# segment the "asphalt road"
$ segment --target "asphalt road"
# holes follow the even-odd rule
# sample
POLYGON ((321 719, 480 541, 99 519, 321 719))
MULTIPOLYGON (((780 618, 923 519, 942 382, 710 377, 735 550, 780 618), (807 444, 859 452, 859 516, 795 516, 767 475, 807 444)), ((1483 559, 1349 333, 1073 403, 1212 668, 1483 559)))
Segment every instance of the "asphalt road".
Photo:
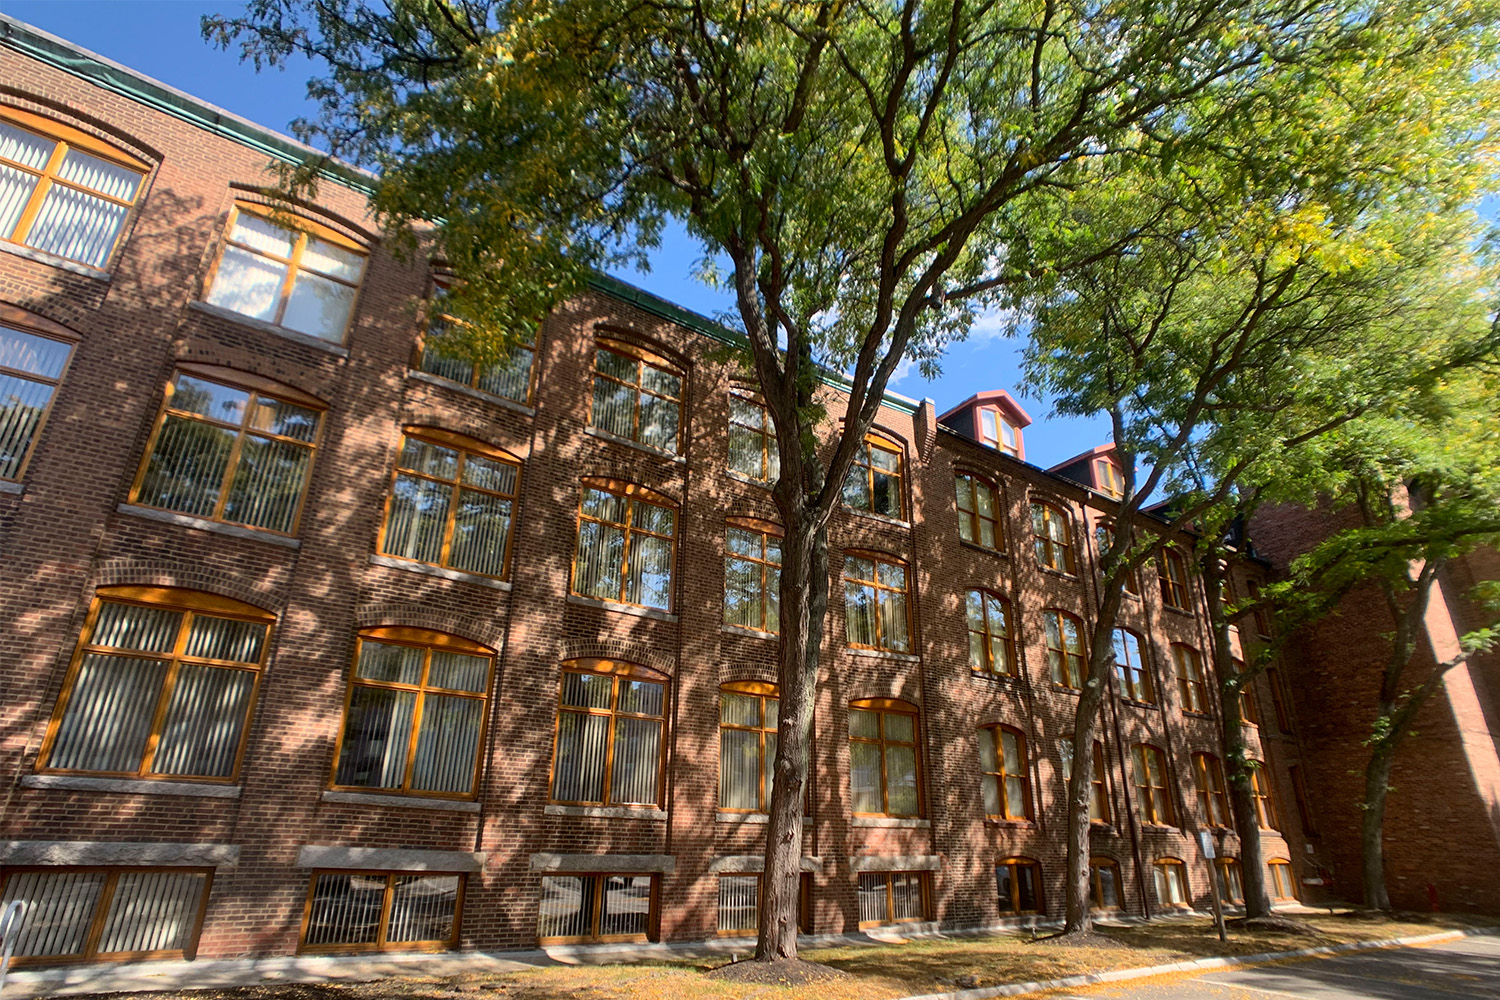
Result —
POLYGON ((1500 937, 1476 936, 1431 946, 1390 949, 1240 969, 1222 969, 1196 975, 1180 974, 1047 994, 1055 1000, 1070 998, 1129 998, 1133 1000, 1458 1000, 1462 998, 1500 1000, 1500 937))

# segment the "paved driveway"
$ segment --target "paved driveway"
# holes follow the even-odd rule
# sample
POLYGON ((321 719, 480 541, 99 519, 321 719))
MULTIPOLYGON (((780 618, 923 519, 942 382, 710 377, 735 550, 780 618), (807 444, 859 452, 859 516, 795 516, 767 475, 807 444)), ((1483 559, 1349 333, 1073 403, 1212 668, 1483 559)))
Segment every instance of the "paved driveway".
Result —
POLYGON ((1059 991, 1048 996, 1055 998, 1129 998, 1133 1000, 1404 1000, 1500 1000, 1500 937, 1476 936, 1431 946, 1391 949, 1241 969, 1222 969, 1196 975, 1178 974, 1111 985, 1059 991))

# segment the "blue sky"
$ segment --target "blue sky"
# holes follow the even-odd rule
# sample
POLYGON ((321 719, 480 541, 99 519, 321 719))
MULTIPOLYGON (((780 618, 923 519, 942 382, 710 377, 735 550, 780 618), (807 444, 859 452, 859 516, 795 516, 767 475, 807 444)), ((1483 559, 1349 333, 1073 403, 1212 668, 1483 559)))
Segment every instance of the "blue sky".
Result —
MULTIPOLYGON (((304 62, 285 71, 256 72, 231 53, 215 50, 201 39, 198 20, 203 13, 236 11, 239 5, 198 0, 0 0, 1 11, 267 127, 285 131, 293 118, 312 113, 304 84, 315 68, 304 62)), ((1046 417, 1050 405, 1021 394, 1025 387, 1018 385, 1020 343, 997 335, 998 323, 981 324, 966 342, 954 346, 944 361, 944 374, 930 383, 913 370, 891 385, 896 391, 917 398, 932 396, 941 411, 982 390, 1006 389, 1019 397, 1036 422, 1025 433, 1028 460, 1046 467, 1109 439, 1108 422, 1046 417)), ((668 234, 648 273, 624 272, 618 276, 688 308, 713 316, 732 308, 731 298, 693 281, 690 270, 702 251, 680 231, 668 234)))

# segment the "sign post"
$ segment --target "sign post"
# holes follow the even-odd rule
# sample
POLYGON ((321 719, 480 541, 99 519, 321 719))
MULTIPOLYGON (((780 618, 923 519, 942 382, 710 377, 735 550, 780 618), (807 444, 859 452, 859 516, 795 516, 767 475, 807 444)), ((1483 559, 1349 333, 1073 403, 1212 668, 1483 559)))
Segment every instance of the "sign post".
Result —
POLYGON ((1198 833, 1201 852, 1208 866, 1212 905, 1216 928, 1221 942, 1227 942, 1226 930, 1219 890, 1218 873, 1214 864, 1216 853, 1212 832, 1201 829, 1198 833))

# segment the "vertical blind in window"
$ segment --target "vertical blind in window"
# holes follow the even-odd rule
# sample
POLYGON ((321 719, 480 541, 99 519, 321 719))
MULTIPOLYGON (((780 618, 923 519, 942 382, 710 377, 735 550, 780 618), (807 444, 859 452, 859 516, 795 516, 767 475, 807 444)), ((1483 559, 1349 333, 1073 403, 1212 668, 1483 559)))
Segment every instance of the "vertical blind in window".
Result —
POLYGON ((493 658, 488 652, 470 644, 452 649, 453 637, 402 629, 410 644, 360 637, 333 784, 341 786, 454 796, 473 794, 493 658))
POLYGON ((849 715, 850 737, 852 807, 855 814, 913 817, 919 814, 918 757, 916 742, 916 715, 910 711, 851 708, 849 715))
POLYGON ((99 601, 61 698, 52 741, 43 756, 45 770, 228 781, 236 775, 251 706, 268 649, 269 616, 255 621, 218 616, 201 610, 99 601))
POLYGON ((1138 744, 1133 747, 1133 760, 1135 776, 1135 784, 1141 821, 1147 824, 1170 825, 1173 820, 1173 812, 1167 780, 1164 756, 1159 748, 1144 744, 1138 744))
POLYGON ((266 394, 180 373, 174 378, 131 498, 137 504, 289 535, 294 533, 310 471, 321 413, 266 394))
POLYGON ((847 556, 845 564, 846 636, 848 644, 853 647, 877 649, 904 653, 910 651, 906 568, 898 563, 858 556, 847 556))
MULTIPOLYGON (((1103 747, 1101 741, 1094 741, 1092 747, 1091 793, 1089 817, 1091 822, 1109 824, 1112 818, 1104 765, 1103 747)), ((1071 782, 1073 758, 1072 736, 1068 735, 1059 740, 1059 747, 1062 775, 1066 791, 1067 783, 1071 782)))
POLYGON ((1191 898, 1187 882, 1185 865, 1179 860, 1171 858, 1163 858, 1154 863, 1154 871, 1155 885, 1158 902, 1164 906, 1190 906, 1191 898))
POLYGON ((988 591, 974 590, 968 592, 966 600, 966 613, 969 643, 969 667, 974 670, 1009 675, 1017 673, 1010 624, 1009 601, 988 591))
POLYGON ((303 932, 303 948, 322 951, 369 951, 430 946, 452 947, 457 941, 463 876, 455 874, 413 874, 370 872, 315 872, 310 887, 307 919, 303 932))
POLYGON ((647 875, 555 875, 542 877, 537 936, 543 941, 570 940, 584 941, 642 939, 650 935, 654 877, 647 875))
POLYGON ((530 401, 535 348, 532 342, 514 345, 503 351, 499 360, 487 365, 476 365, 472 360, 444 351, 444 338, 462 326, 462 322, 445 312, 443 306, 447 293, 446 284, 437 283, 429 308, 431 314, 419 364, 422 371, 522 404, 530 401))
POLYGON ((771 421, 765 407, 755 402, 736 395, 731 395, 728 431, 728 465, 730 469, 756 481, 773 483, 779 479, 779 454, 771 421))
POLYGON ((596 350, 591 425, 610 434, 673 454, 678 452, 678 436, 681 413, 682 381, 680 374, 669 368, 663 359, 612 341, 602 341, 596 350))
POLYGON ((0 899, 0 912, 15 899, 26 905, 14 940, 16 961, 60 959, 183 957, 195 949, 209 878, 206 870, 80 869, 17 869, 6 876, 0 899))
POLYGON ((34 445, 72 351, 71 345, 50 338, 0 325, 0 479, 18 480, 34 445))
POLYGON ((666 684, 622 675, 565 670, 562 674, 560 702, 553 773, 552 799, 560 803, 655 805, 659 803, 659 781, 662 759, 666 684))
POLYGON ((126 219, 141 190, 145 171, 84 152, 73 141, 53 139, 0 119, 0 238, 101 269, 110 258, 126 219))
POLYGON ((748 525, 738 526, 731 524, 726 530, 725 581, 725 624, 773 633, 779 632, 779 599, 781 552, 781 538, 773 531, 748 525))
POLYGON ((675 538, 676 514, 674 509, 631 496, 585 485, 582 492, 578 540, 571 591, 583 596, 665 610, 670 607, 675 538))
POLYGON ((1029 772, 1026 757, 1025 738, 1021 733, 1010 728, 995 726, 979 730, 979 740, 984 808, 987 816, 1011 820, 1030 820, 1032 813, 1029 772))
POLYGON ((902 482, 902 457, 898 446, 871 439, 860 444, 843 486, 842 502, 851 509, 871 512, 898 519, 903 517, 902 482))
POLYGON ((924 918, 923 886, 924 874, 917 872, 891 872, 887 873, 861 873, 859 877, 858 893, 859 921, 861 926, 918 921, 924 918))
POLYGON ((456 436, 429 432, 426 438, 413 431, 404 437, 396 466, 380 549, 382 554, 497 578, 507 576, 513 504, 517 491, 519 464, 488 448, 481 451, 479 442, 466 442, 456 436))
POLYGON ((721 876, 718 881, 718 930, 720 934, 742 934, 753 933, 757 930, 760 875, 721 876))
POLYGON ((778 744, 779 701, 770 685, 742 684, 739 690, 728 688, 721 692, 721 773, 719 805, 721 809, 766 812, 769 807, 773 774, 773 766, 778 744))
POLYGON ((1204 753, 1193 753, 1192 758, 1193 774, 1200 811, 1207 825, 1213 827, 1229 827, 1230 814, 1223 769, 1219 760, 1212 755, 1204 753))
POLYGON ((1102 857, 1095 857, 1090 859, 1090 870, 1092 886, 1092 903, 1095 908, 1104 909, 1119 909, 1122 904, 1121 885, 1119 867, 1113 859, 1102 857))

